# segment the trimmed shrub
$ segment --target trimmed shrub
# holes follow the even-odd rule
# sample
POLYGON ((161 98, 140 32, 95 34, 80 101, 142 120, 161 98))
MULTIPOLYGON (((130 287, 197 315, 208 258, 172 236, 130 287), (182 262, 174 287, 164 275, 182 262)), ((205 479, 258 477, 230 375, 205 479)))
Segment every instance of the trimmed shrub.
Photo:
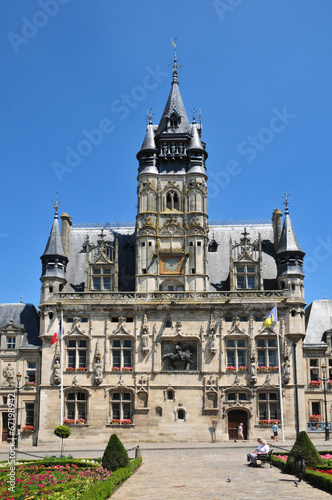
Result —
POLYGON ((102 459, 102 467, 112 471, 116 471, 118 469, 123 467, 127 467, 129 463, 129 458, 127 453, 123 445, 119 439, 116 434, 112 434, 110 438, 102 459))
POLYGON ((58 425, 54 430, 54 434, 59 437, 64 439, 69 437, 71 433, 71 431, 69 427, 65 425, 58 425))
POLYGON ((319 454, 308 435, 305 431, 301 431, 298 435, 296 440, 290 452, 289 453, 285 468, 285 472, 292 474, 294 473, 294 458, 296 454, 303 453, 305 460, 305 464, 306 468, 311 468, 316 469, 324 463, 319 454))
POLYGON ((332 475, 324 473, 317 471, 310 470, 306 470, 305 479, 310 483, 313 485, 332 493, 332 475))
POLYGON ((102 500, 106 499, 127 479, 132 475, 135 469, 139 467, 142 461, 142 457, 140 457, 130 462, 129 466, 125 468, 121 468, 112 473, 110 477, 106 481, 100 482, 92 486, 79 497, 79 500, 102 500))

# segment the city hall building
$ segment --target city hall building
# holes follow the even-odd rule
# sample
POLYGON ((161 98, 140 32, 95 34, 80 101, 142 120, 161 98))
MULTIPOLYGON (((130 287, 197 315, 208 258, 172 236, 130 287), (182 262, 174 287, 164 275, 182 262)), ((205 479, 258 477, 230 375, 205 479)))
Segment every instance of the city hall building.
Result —
POLYGON ((32 444, 58 442, 52 431, 60 422, 60 381, 63 372, 63 409, 65 421, 72 429, 71 440, 88 444, 106 442, 113 431, 124 441, 210 440, 215 428, 217 440, 236 439, 238 425, 243 422, 245 439, 253 439, 260 435, 270 438, 272 421, 281 419, 279 380, 281 376, 285 436, 293 439, 298 428, 319 432, 317 425, 309 427, 311 413, 323 413, 323 396, 320 378, 324 360, 330 367, 332 324, 322 331, 314 328, 304 345, 306 335, 303 261, 304 255, 292 225, 286 196, 284 213, 274 209, 272 221, 209 222, 207 210, 207 148, 203 141, 201 120, 189 122, 179 89, 177 60, 175 55, 171 88, 160 122, 154 125, 148 116, 145 137, 138 153, 137 216, 135 225, 99 224, 76 224, 66 212, 61 215, 61 231, 56 201, 53 225, 42 258, 40 313, 30 304, 3 305, 0 311, 1 352, 0 356, 2 441, 6 441, 6 398, 17 381, 18 371, 23 375, 19 391, 19 439, 32 444), (63 366, 61 366, 60 342, 50 344, 62 314, 63 318, 63 366), (264 320, 276 304, 278 313, 278 325, 264 326, 264 320), (24 324, 21 313, 25 310, 30 320, 24 324))

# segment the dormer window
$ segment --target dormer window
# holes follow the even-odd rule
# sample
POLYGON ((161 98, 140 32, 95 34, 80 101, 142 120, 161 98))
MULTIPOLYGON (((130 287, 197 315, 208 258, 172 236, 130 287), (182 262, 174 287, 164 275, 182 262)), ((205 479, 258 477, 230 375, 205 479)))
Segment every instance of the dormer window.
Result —
POLYGON ((168 125, 169 128, 173 130, 178 128, 180 124, 180 117, 177 113, 173 112, 169 118, 168 125))
POLYGON ((96 266, 92 267, 92 286, 93 290, 111 290, 111 269, 110 267, 100 266, 96 266))
POLYGON ((175 117, 175 119, 171 119, 170 122, 170 127, 173 128, 177 128, 178 126, 178 121, 175 117))
POLYGON ((236 281, 238 289, 256 289, 256 266, 251 264, 238 264, 236 267, 236 281))

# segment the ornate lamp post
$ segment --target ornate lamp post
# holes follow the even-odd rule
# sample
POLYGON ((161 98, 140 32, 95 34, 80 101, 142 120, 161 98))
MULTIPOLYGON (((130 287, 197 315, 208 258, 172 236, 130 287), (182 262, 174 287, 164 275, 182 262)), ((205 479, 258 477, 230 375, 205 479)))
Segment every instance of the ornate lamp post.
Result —
POLYGON ((324 397, 325 417, 325 441, 329 440, 330 439, 329 435, 329 431, 327 413, 327 407, 326 390, 327 374, 327 368, 325 364, 323 364, 322 367, 322 371, 323 377, 322 377, 319 379, 323 382, 324 390, 324 397))
POLYGON ((26 383, 30 380, 28 376, 25 377, 25 383, 24 385, 20 387, 20 383, 22 375, 18 372, 16 376, 17 383, 16 390, 16 409, 15 428, 15 434, 14 438, 15 448, 16 450, 18 447, 18 422, 19 402, 19 391, 23 388, 24 388, 26 383))

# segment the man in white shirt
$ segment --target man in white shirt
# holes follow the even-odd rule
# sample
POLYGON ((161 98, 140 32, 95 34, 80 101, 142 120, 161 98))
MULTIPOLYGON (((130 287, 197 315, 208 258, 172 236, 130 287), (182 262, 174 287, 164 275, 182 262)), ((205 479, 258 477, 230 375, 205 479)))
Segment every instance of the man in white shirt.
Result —
POLYGON ((257 463, 257 458, 258 458, 260 454, 267 454, 269 451, 269 445, 268 445, 266 440, 261 438, 258 438, 258 443, 259 443, 256 449, 251 453, 247 455, 247 459, 250 463, 247 465, 251 466, 255 466, 257 463))

